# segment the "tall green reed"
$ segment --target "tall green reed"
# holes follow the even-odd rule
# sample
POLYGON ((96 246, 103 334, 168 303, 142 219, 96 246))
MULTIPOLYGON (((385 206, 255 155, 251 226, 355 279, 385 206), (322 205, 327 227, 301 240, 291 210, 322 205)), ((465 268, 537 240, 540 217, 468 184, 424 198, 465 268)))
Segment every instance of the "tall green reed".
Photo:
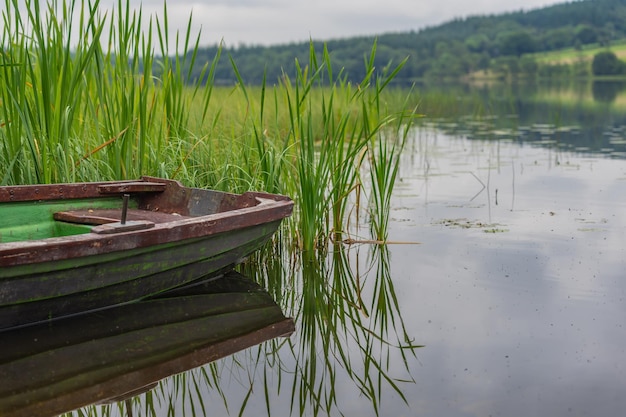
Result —
POLYGON ((191 79, 191 69, 194 65, 200 35, 192 39, 190 22, 183 37, 176 33, 175 50, 170 49, 170 31, 165 7, 163 20, 152 16, 146 25, 141 9, 131 11, 129 1, 119 0, 115 8, 107 13, 102 12, 99 1, 51 0, 43 3, 33 0, 26 0, 22 9, 18 0, 5 0, 1 38, 3 49, 0 55, 0 150, 3 170, 0 174, 3 183, 42 183, 109 178, 134 178, 143 174, 153 174, 167 176, 180 167, 180 163, 193 147, 197 137, 192 133, 197 122, 190 119, 191 109, 198 99, 206 110, 213 88, 204 88, 204 83, 213 76, 214 67, 206 65, 197 79, 191 79), (153 32, 158 36, 161 56, 156 56, 153 32), (180 48, 192 50, 191 54, 181 54, 180 48))
MULTIPOLYGON (((339 242, 347 229, 347 204, 358 204, 361 181, 359 174, 365 155, 373 142, 382 140, 382 134, 393 120, 398 128, 410 122, 413 114, 412 109, 402 108, 393 113, 382 105, 382 95, 385 88, 401 69, 405 62, 400 63, 388 74, 375 73, 376 44, 374 44, 369 57, 365 59, 366 75, 357 85, 353 85, 341 71, 335 74, 328 49, 324 48, 320 58, 311 43, 309 66, 302 66, 297 60, 295 81, 284 76, 282 91, 289 115, 290 134, 296 146, 295 166, 298 183, 296 187, 296 197, 299 209, 300 246, 306 254, 323 245, 328 237, 339 242)), ((395 155, 401 151, 401 145, 392 150, 395 155)), ((373 173, 389 174, 380 170, 373 173)), ((388 190, 393 189, 389 183, 388 190)))
POLYGON ((291 145, 289 135, 280 136, 280 113, 278 109, 279 105, 276 88, 271 89, 272 96, 267 99, 268 87, 266 77, 264 73, 259 94, 258 103, 250 97, 249 90, 241 76, 234 60, 231 58, 232 68, 238 80, 238 88, 243 95, 246 103, 245 115, 243 119, 244 124, 251 133, 251 139, 248 146, 242 146, 243 166, 248 168, 248 174, 259 179, 260 185, 264 190, 275 193, 286 192, 281 186, 281 182, 290 177, 283 170, 285 164, 288 160, 288 154, 291 145), (274 119, 268 120, 272 116, 268 114, 267 106, 273 104, 273 111, 274 119), (267 127, 271 122, 272 128, 272 138, 267 127))
MULTIPOLYGON (((372 240, 379 243, 387 243, 388 235, 389 216, 391 209, 391 201, 394 187, 397 177, 400 164, 400 157, 405 145, 415 117, 400 117, 393 121, 388 119, 390 123, 395 122, 395 126, 378 133, 375 139, 369 142, 367 146, 369 159, 365 169, 369 172, 370 183, 368 187, 369 201, 369 215, 372 240)), ((408 108, 411 95, 410 92, 406 97, 402 108, 408 108)))
POLYGON ((90 18, 98 5, 81 3, 76 25, 76 2, 48 2, 43 10, 39 1, 25 0, 26 16, 21 13, 18 0, 5 0, 5 8, 3 12, 2 55, 0 85, 2 104, 3 127, 0 131, 4 143, 3 152, 6 160, 11 161, 12 171, 4 173, 5 178, 17 177, 20 181, 49 182, 57 181, 68 175, 67 167, 71 165, 71 150, 73 145, 70 140, 73 125, 78 122, 80 110, 85 104, 85 97, 81 92, 85 87, 83 75, 88 69, 102 30, 102 25, 90 18), (70 40, 76 30, 85 34, 74 48, 70 40))

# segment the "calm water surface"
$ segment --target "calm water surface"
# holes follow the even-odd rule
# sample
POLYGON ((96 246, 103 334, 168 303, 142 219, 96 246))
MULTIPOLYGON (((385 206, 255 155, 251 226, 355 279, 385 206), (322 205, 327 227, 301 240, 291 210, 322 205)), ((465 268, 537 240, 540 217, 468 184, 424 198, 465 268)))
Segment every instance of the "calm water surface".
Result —
POLYGON ((393 248, 393 271, 402 310, 411 332, 425 347, 418 352, 419 361, 411 368, 417 384, 408 389, 411 405, 405 415, 482 416, 493 415, 608 416, 620 414, 625 409, 626 365, 626 279, 626 161, 582 153, 574 153, 507 141, 482 141, 450 136, 426 127, 418 132, 413 144, 416 153, 408 154, 403 165, 402 182, 397 190, 391 235, 398 240, 420 240, 419 248, 399 245, 393 248))

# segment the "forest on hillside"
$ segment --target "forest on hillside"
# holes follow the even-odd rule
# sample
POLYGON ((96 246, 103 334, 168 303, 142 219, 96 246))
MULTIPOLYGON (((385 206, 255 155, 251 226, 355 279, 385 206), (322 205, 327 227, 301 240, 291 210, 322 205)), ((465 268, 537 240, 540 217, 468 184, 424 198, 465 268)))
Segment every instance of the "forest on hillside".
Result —
POLYGON ((353 82, 360 82, 365 75, 364 60, 368 59, 376 44, 375 65, 377 71, 384 72, 408 59, 394 80, 409 83, 426 78, 460 78, 487 71, 500 77, 533 76, 572 76, 589 75, 590 65, 584 62, 572 65, 541 63, 534 59, 533 53, 572 48, 580 50, 591 45, 610 46, 614 41, 626 39, 626 0, 584 0, 565 3, 538 9, 494 15, 473 16, 456 19, 438 26, 410 32, 381 34, 377 36, 348 38, 321 42, 316 41, 272 46, 239 45, 234 47, 216 45, 199 49, 191 73, 194 78, 199 78, 204 65, 215 62, 215 82, 219 84, 233 84, 238 77, 232 63, 246 84, 260 84, 265 79, 271 85, 284 76, 294 77, 297 60, 302 67, 309 65, 311 45, 320 56, 326 46, 334 68, 342 68, 342 76, 353 82))

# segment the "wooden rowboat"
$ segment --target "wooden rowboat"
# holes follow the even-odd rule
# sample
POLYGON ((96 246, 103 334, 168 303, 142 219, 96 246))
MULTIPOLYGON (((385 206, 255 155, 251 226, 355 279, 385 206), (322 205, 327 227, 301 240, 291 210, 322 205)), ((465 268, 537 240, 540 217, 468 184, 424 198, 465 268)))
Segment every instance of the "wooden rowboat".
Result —
POLYGON ((151 299, 29 326, 7 330, 0 334, 0 415, 7 417, 27 416, 32 417, 55 416, 87 405, 124 400, 155 386, 159 380, 197 367, 274 338, 291 334, 294 330, 293 319, 286 318, 269 294, 252 281, 234 272, 229 272, 226 277, 212 280, 151 299))
POLYGON ((242 261, 266 242, 277 230, 282 220, 292 214, 293 202, 288 197, 251 191, 240 195, 209 190, 184 187, 176 181, 145 177, 137 181, 108 182, 0 187, 0 329, 134 301, 190 282, 199 278, 223 273, 242 261))

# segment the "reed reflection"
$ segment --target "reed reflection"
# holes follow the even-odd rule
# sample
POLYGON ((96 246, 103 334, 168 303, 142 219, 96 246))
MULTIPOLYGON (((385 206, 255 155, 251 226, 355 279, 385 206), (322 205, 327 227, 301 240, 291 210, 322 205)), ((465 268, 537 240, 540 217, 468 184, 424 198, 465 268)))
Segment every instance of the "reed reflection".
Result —
MULTIPOLYGON (((275 295, 286 315, 294 315, 296 323, 296 332, 288 339, 274 339, 222 360, 165 380, 154 390, 133 400, 132 410, 141 415, 206 415, 208 407, 215 410, 216 401, 221 401, 220 409, 231 415, 263 414, 272 415, 326 415, 343 414, 359 398, 359 406, 372 415, 384 414, 387 396, 399 397, 406 403, 405 390, 415 382, 408 367, 416 361, 416 345, 406 329, 391 276, 390 252, 387 245, 377 244, 347 245, 336 241, 327 251, 320 251, 281 263, 274 245, 244 265, 241 271, 267 284, 268 292, 275 295), (233 379, 239 382, 237 390, 232 387, 233 379)), ((103 407, 93 406, 72 415, 123 415, 127 403, 103 407)))
MULTIPOLYGON (((281 380, 290 381, 290 413, 297 415, 339 414, 357 398, 368 400, 370 412, 377 415, 383 410, 381 404, 384 396, 393 392, 405 401, 404 389, 414 381, 409 372, 408 364, 415 361, 415 352, 418 347, 407 333, 391 276, 390 251, 386 244, 349 244, 334 242, 328 249, 304 254, 296 261, 298 266, 282 269, 284 280, 274 279, 267 281, 285 283, 294 295, 283 299, 282 309, 296 318, 297 328, 295 333, 277 353, 281 366, 281 380), (353 392, 356 396, 338 395, 339 384, 342 392, 353 392), (285 368, 285 364, 291 364, 292 368, 285 368)), ((270 276, 271 262, 264 272, 256 270, 261 277, 270 276)), ((281 396, 277 389, 273 395, 281 396)))

